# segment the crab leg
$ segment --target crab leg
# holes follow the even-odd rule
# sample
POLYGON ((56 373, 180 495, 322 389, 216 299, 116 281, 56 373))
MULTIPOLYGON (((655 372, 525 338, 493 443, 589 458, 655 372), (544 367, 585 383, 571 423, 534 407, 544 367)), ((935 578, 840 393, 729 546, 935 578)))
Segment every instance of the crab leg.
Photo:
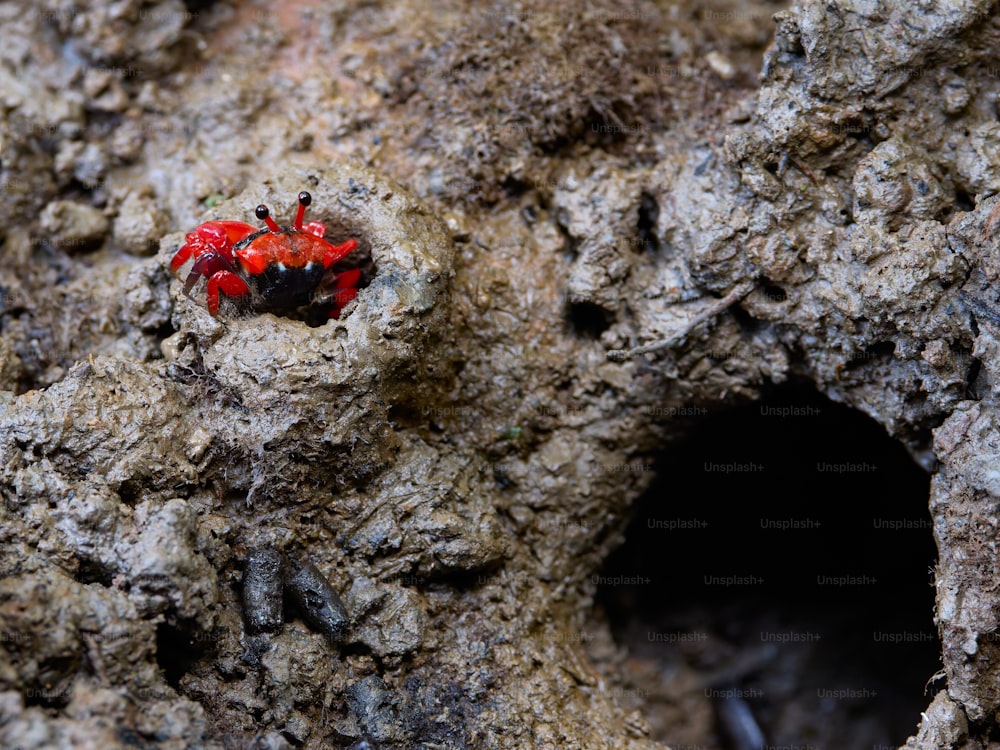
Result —
POLYGON ((191 243, 187 243, 180 248, 170 263, 170 267, 173 272, 178 271, 187 261, 191 257, 194 248, 191 243))
POLYGON ((349 289, 337 289, 333 296, 333 304, 328 314, 328 319, 338 319, 343 308, 351 301, 356 298, 359 290, 354 287, 349 289))
POLYGON ((350 289, 356 287, 361 277, 361 269, 350 269, 337 274, 333 288, 335 291, 345 289, 350 289))
POLYGON ((220 302, 220 291, 231 297, 243 296, 249 293, 249 288, 245 281, 231 271, 225 270, 219 270, 209 278, 207 286, 207 297, 209 312, 213 317, 217 315, 220 302))

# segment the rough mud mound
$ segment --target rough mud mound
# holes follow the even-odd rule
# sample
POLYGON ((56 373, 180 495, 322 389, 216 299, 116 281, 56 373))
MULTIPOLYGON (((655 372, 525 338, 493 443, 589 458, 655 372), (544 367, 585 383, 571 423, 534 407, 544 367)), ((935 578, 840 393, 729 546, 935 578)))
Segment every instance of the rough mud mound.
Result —
MULTIPOLYGON (((778 719, 778 693, 721 709, 705 691, 731 662, 727 686, 760 666, 722 640, 674 651, 672 668, 614 641, 607 614, 594 604, 603 568, 665 456, 705 417, 793 382, 871 417, 932 476, 928 510, 937 548, 935 616, 943 668, 912 720, 910 748, 988 748, 1000 708, 995 470, 1000 302, 995 244, 1000 225, 997 20, 990 2, 948 6, 850 2, 779 4, 547 3, 214 3, 54 1, 0 6, 0 186, 5 218, 0 233, 0 744, 5 747, 626 748, 737 746, 758 723, 769 743, 807 743, 827 726, 865 725, 886 706, 832 701, 818 715, 778 719), (225 305, 209 316, 200 284, 189 299, 166 266, 188 232, 205 219, 251 220, 259 202, 285 218, 304 188, 334 241, 357 237, 373 276, 340 318, 320 326, 225 305), (351 627, 338 643, 315 631, 292 600, 274 633, 247 634, 242 601, 248 562, 261 547, 312 561, 342 597, 351 627)), ((658 479, 671 508, 692 491, 658 479)))

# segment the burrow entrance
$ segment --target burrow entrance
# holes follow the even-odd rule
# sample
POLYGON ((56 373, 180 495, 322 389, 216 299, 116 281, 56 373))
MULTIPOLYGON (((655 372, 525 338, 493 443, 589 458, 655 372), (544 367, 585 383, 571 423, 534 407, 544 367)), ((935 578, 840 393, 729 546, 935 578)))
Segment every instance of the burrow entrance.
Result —
POLYGON ((943 685, 928 682, 940 668, 940 645, 933 622, 935 550, 927 505, 929 477, 877 423, 810 390, 800 387, 779 390, 763 401, 704 418, 684 442, 669 449, 659 460, 657 482, 638 504, 623 545, 601 570, 602 581, 598 595, 616 640, 628 653, 621 702, 644 713, 656 738, 672 747, 749 749, 760 746, 828 748, 896 748, 914 731, 934 691, 943 685))

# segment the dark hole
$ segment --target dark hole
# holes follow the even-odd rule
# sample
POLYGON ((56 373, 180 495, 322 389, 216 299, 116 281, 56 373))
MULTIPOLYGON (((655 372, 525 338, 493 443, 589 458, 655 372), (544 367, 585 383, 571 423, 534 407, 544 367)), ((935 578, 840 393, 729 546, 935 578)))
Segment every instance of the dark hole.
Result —
POLYGON ((965 190, 957 189, 955 196, 955 206, 957 210, 966 212, 974 210, 975 206, 973 198, 965 190))
POLYGON ((623 142, 631 135, 637 132, 641 132, 641 126, 633 123, 629 117, 621 118, 593 112, 585 121, 586 129, 584 136, 587 142, 606 146, 610 146, 623 142))
POLYGON ((771 174, 777 174, 779 164, 776 162, 768 162, 764 164, 764 168, 771 174))
POLYGON ((729 309, 733 317, 742 330, 748 334, 752 334, 768 327, 770 323, 755 318, 748 312, 738 305, 734 305, 729 309))
POLYGON ((771 284, 763 286, 763 294, 765 298, 772 302, 782 302, 787 299, 787 295, 785 291, 782 287, 771 284))
POLYGON ((162 340, 167 338, 177 332, 177 330, 169 321, 155 327, 148 329, 144 329, 144 332, 150 333, 158 339, 162 340))
POLYGON ((84 558, 80 560, 75 579, 84 584, 97 583, 103 586, 110 587, 113 581, 113 571, 96 560, 84 558))
MULTIPOLYGON (((801 41, 800 37, 797 36, 788 42, 789 44, 788 52, 792 55, 799 57, 803 57, 806 53, 801 41)), ((790 107, 794 102, 789 102, 790 107)))
POLYGON ((587 302, 577 302, 569 304, 569 319, 573 332, 577 335, 588 338, 598 338, 611 325, 612 317, 610 313, 595 303, 587 302))
POLYGON ((400 403, 390 405, 388 411, 388 422, 395 429, 418 429, 423 427, 436 428, 436 420, 453 416, 455 409, 420 407, 412 403, 400 403))
POLYGON ((176 690, 180 690, 180 682, 183 676, 189 672, 197 661, 204 655, 206 642, 197 640, 189 633, 182 629, 165 622, 157 626, 157 650, 156 654, 157 662, 168 684, 176 690))
POLYGON ((768 747, 897 747, 912 733, 930 699, 923 687, 940 667, 931 576, 935 553, 927 505, 929 478, 877 423, 808 389, 792 388, 776 392, 762 401, 703 418, 684 442, 668 449, 658 464, 658 481, 638 503, 623 546, 608 560, 599 580, 598 601, 608 615, 616 641, 629 650, 622 699, 627 709, 640 708, 653 729, 653 738, 673 746, 744 748, 733 738, 734 712, 750 716, 768 747))
POLYGON ((557 227, 564 241, 564 249, 565 257, 570 261, 574 260, 578 257, 579 239, 570 234, 562 220, 557 223, 557 227))
POLYGON ((640 197, 640 203, 638 211, 637 234, 640 245, 637 249, 649 252, 657 252, 659 245, 656 232, 656 226, 659 215, 659 207, 655 197, 647 192, 643 192, 640 197))
POLYGON ((217 0, 184 0, 184 4, 187 10, 194 15, 200 14, 213 8, 217 0))
POLYGON ((525 194, 532 188, 531 183, 508 175, 502 182, 501 187, 508 197, 515 198, 525 194))
POLYGON ((975 357, 971 362, 965 379, 966 395, 973 400, 978 400, 982 397, 977 386, 977 382, 982 365, 981 361, 975 357))
POLYGON ((126 505, 134 507, 139 499, 143 489, 143 483, 138 479, 129 479, 122 481, 118 488, 118 493, 120 501, 126 505))
POLYGON ((863 350, 852 354, 848 363, 848 368, 851 369, 862 367, 876 360, 889 360, 894 356, 896 345, 894 341, 886 341, 876 342, 863 350))
POLYGON ((25 706, 40 706, 50 708, 62 708, 69 703, 72 691, 72 684, 70 676, 80 668, 75 656, 66 656, 46 658, 39 665, 40 671, 33 685, 26 688, 23 694, 25 706))

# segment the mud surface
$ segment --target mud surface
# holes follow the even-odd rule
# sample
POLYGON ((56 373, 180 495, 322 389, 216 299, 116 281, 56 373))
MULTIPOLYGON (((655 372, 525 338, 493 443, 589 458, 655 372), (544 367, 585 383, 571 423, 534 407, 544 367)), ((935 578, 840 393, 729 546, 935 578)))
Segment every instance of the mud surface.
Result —
MULTIPOLYGON (((0 233, 0 742, 5 747, 601 748, 738 747, 739 712, 748 706, 768 735, 822 747, 857 740, 818 731, 856 719, 885 730, 886 706, 833 700, 811 715, 791 715, 774 674, 763 697, 719 709, 703 699, 712 674, 752 675, 754 655, 718 638, 680 666, 623 645, 619 614, 594 605, 602 570, 665 458, 707 415, 758 399, 772 387, 796 382, 873 419, 931 476, 928 517, 937 547, 934 616, 944 663, 908 727, 890 726, 891 742, 914 748, 988 748, 998 732, 997 446, 1000 198, 998 19, 990 2, 916 8, 906 3, 618 3, 213 3, 52 1, 0 5, 0 187, 5 217, 0 233), (166 267, 188 231, 207 219, 251 221, 257 203, 286 218, 303 188, 334 243, 355 237, 374 274, 340 318, 318 327, 270 314, 244 314, 228 303, 211 318, 200 285, 189 299, 166 267), (281 626, 244 621, 247 562, 261 548, 312 562, 342 599, 350 627, 330 639, 287 593, 281 626), (608 353, 667 341, 650 352, 613 362, 608 353)), ((659 476, 663 503, 682 503, 686 490, 659 476)), ((801 674, 802 664, 778 658, 777 674, 801 674)), ((748 633, 759 622, 736 610, 748 633)))

